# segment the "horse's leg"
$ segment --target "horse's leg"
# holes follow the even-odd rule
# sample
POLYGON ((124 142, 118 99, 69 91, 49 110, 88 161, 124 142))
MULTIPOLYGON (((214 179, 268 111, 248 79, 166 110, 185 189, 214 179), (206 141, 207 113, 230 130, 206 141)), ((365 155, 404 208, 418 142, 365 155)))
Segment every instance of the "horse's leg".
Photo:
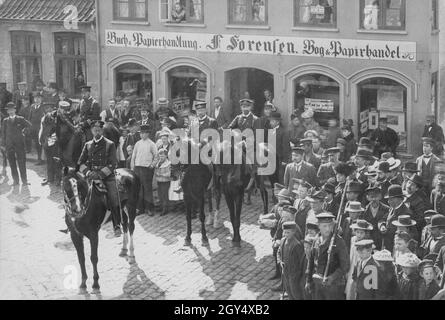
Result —
POLYGON ((205 221, 204 200, 204 196, 201 197, 200 206, 200 217, 201 225, 202 243, 205 245, 209 244, 208 243, 208 239, 206 234, 205 221))
POLYGON ((93 290, 92 293, 95 294, 100 294, 99 277, 98 270, 97 272, 98 256, 98 233, 96 232, 90 236, 91 254, 90 259, 93 266, 93 274, 94 272, 93 279, 93 287, 92 285, 93 290))
MULTIPOLYGON (((126 257, 128 252, 127 246, 128 242, 128 223, 129 219, 128 214, 128 207, 127 210, 124 209, 122 213, 122 220, 123 236, 123 240, 122 247, 121 251, 119 255, 121 257, 126 257)), ((124 202, 121 206, 121 208, 125 208, 125 206, 124 202)))
POLYGON ((242 188, 239 193, 237 193, 235 197, 235 201, 234 228, 234 234, 235 246, 240 246, 241 239, 240 234, 240 222, 242 207, 243 201, 242 188))
POLYGON ((85 256, 84 249, 83 236, 79 235, 76 231, 72 230, 72 232, 70 232, 71 238, 76 250, 80 267, 81 269, 82 280, 79 289, 79 294, 85 294, 87 293, 87 289, 86 282, 88 277, 87 276, 85 264, 85 256))
MULTIPOLYGON (((235 219, 235 201, 231 193, 233 192, 232 190, 228 190, 224 192, 225 197, 228 209, 229 209, 230 219, 234 233, 235 236, 235 223, 234 225, 235 219)), ((235 239, 235 238, 233 236, 232 241, 233 243, 235 239)))
POLYGON ((190 246, 191 244, 191 233, 192 233, 191 229, 192 211, 192 205, 189 203, 187 202, 185 203, 186 207, 186 211, 187 229, 187 234, 185 240, 185 244, 186 246, 190 246))
POLYGON ((256 175, 257 184, 258 184, 260 190, 260 194, 262 199, 263 205, 263 214, 267 214, 268 212, 268 195, 267 190, 265 184, 264 178, 262 176, 256 175))
POLYGON ((128 227, 129 231, 129 239, 130 243, 129 244, 129 263, 133 263, 135 262, 134 245, 133 241, 134 237, 133 236, 135 228, 135 224, 136 212, 136 208, 132 206, 128 209, 128 215, 129 223, 128 227))

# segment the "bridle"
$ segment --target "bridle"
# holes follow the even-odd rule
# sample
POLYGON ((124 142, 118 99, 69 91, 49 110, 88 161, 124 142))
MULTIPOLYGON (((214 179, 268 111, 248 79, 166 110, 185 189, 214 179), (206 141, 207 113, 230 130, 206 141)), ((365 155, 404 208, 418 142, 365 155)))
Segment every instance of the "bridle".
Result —
POLYGON ((63 188, 63 192, 66 212, 71 219, 76 219, 80 218, 85 215, 88 209, 88 207, 85 208, 82 202, 79 198, 79 194, 77 186, 77 182, 75 178, 71 178, 67 181, 69 181, 73 194, 72 197, 69 197, 65 189, 66 188, 63 188), (77 212, 72 209, 72 205, 74 201, 78 201, 77 207, 78 206, 80 210, 77 212))

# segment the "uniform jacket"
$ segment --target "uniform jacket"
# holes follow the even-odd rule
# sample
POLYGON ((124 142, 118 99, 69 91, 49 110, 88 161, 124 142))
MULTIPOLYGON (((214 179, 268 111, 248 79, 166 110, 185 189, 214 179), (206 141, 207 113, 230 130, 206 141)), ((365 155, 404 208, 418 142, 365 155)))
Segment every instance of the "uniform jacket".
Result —
POLYGON ((308 163, 303 161, 299 172, 297 172, 297 164, 293 163, 293 162, 287 165, 285 170, 284 179, 284 186, 290 191, 292 191, 293 182, 292 182, 294 178, 298 179, 302 179, 314 186, 319 186, 318 180, 314 166, 308 163))
POLYGON ((383 272, 379 264, 371 257, 365 264, 364 266, 360 265, 363 263, 359 260, 356 264, 352 275, 352 279, 354 280, 356 288, 356 300, 384 300, 384 294, 379 284, 383 282, 383 272), (377 272, 377 285, 376 283, 377 288, 367 288, 364 283, 369 281, 366 279, 371 276, 373 272, 377 272))
POLYGON ((291 300, 302 300, 304 295, 303 284, 304 275, 305 273, 303 267, 305 263, 305 257, 304 246, 301 240, 298 240, 296 236, 289 239, 285 238, 281 243, 277 255, 277 260, 279 264, 284 263, 283 270, 283 285, 291 300))
POLYGON ((377 250, 381 250, 383 237, 378 228, 378 223, 385 220, 390 210, 390 207, 381 202, 380 202, 375 218, 373 215, 371 209, 371 204, 368 204, 363 215, 363 219, 365 220, 373 226, 373 230, 371 232, 372 241, 373 240, 377 250))
MULTIPOLYGON (((346 276, 349 269, 349 254, 344 241, 341 237, 337 235, 335 241, 335 247, 333 247, 332 258, 327 275, 332 276, 333 280, 332 285, 346 285, 346 276)), ((328 238, 324 244, 320 234, 315 240, 308 259, 308 265, 306 273, 308 282, 313 282, 313 275, 316 274, 323 276, 325 271, 328 257, 328 252, 330 241, 332 236, 328 238)))
POLYGON ((32 124, 20 116, 15 116, 15 119, 11 119, 10 117, 4 119, 2 123, 2 145, 6 147, 7 150, 15 150, 16 148, 23 149, 25 148, 25 145, 23 131, 26 128, 30 128, 32 124))
POLYGON ((114 171, 117 165, 117 157, 116 148, 113 142, 109 140, 102 136, 102 139, 97 143, 93 140, 88 141, 85 145, 78 161, 79 167, 80 165, 79 171, 85 174, 89 171, 97 171, 103 180, 109 177, 114 176, 114 171))
POLYGON ((251 130, 260 129, 264 129, 261 127, 261 123, 260 119, 251 113, 247 116, 242 115, 244 114, 237 115, 234 120, 229 124, 228 128, 231 129, 238 129, 242 132, 246 129, 253 129, 251 130))
POLYGON ((332 163, 325 163, 320 166, 318 170, 317 176, 319 180, 321 185, 323 185, 327 182, 329 178, 332 178, 336 176, 332 163))
POLYGON ((82 100, 80 104, 80 109, 81 119, 82 121, 91 120, 95 120, 100 118, 101 109, 98 102, 92 97, 91 96, 87 99, 82 99, 82 100))

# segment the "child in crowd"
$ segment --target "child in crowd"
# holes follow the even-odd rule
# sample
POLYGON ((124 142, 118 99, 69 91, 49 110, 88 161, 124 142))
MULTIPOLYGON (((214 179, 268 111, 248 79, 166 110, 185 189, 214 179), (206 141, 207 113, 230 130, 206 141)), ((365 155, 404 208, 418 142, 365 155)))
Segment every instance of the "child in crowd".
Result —
POLYGON ((408 254, 412 254, 412 253, 409 249, 409 242, 411 239, 410 235, 407 232, 403 231, 397 231, 395 235, 394 242, 394 256, 395 262, 398 268, 398 271, 400 271, 400 266, 399 261, 404 255, 408 254))
POLYGON ((398 299, 400 295, 399 290, 398 283, 397 274, 393 259, 390 251, 384 249, 384 250, 374 252, 373 257, 376 262, 380 264, 381 271, 383 275, 381 283, 379 284, 382 297, 380 298, 383 300, 394 300, 398 299))
POLYGON ((434 261, 437 255, 432 254, 421 262, 419 265, 419 271, 421 279, 419 285, 419 300, 429 300, 433 298, 440 290, 440 286, 437 282, 437 276, 440 272, 439 268, 434 266, 434 261))
POLYGON ((168 153, 167 149, 160 149, 158 152, 159 159, 155 167, 155 177, 157 184, 158 195, 160 202, 162 211, 161 216, 168 214, 169 196, 169 192, 171 177, 171 164, 168 158, 168 153))
POLYGON ((398 283, 400 291, 400 300, 419 300, 419 286, 421 278, 418 273, 418 267, 421 261, 415 254, 411 253, 407 253, 400 257, 398 263, 402 270, 398 274, 398 283))

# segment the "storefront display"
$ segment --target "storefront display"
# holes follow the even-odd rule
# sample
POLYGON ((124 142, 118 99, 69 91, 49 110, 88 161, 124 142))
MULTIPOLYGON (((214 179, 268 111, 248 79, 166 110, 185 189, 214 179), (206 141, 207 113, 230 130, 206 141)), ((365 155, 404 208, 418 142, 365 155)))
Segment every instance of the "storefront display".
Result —
POLYGON ((325 75, 319 74, 307 74, 295 80, 295 97, 294 112, 300 114, 308 109, 312 109, 315 114, 314 118, 322 127, 327 127, 330 119, 339 119, 339 94, 340 96, 339 84, 333 79, 325 75))
POLYGON ((126 97, 142 97, 147 99, 151 104, 152 100, 152 76, 149 70, 140 65, 133 63, 126 63, 116 68, 116 92, 123 91, 126 97))

